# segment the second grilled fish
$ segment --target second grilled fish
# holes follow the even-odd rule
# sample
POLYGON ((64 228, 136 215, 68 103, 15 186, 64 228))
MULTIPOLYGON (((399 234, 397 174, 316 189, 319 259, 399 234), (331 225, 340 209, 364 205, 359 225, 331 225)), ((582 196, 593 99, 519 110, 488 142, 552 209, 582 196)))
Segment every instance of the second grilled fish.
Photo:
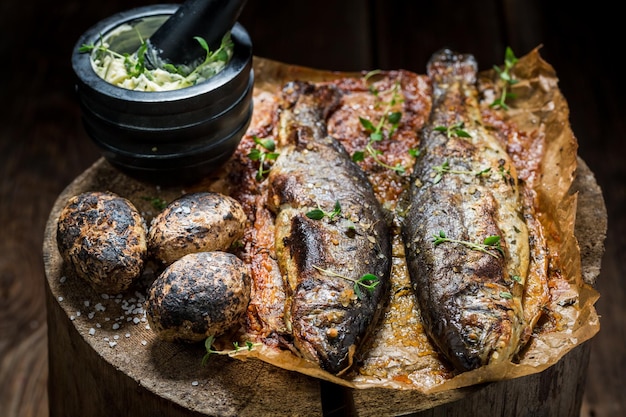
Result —
POLYGON ((285 284, 286 301, 285 322, 291 333, 293 344, 302 356, 320 365, 322 369, 334 374, 341 374, 350 368, 357 351, 381 312, 388 288, 391 263, 390 234, 383 210, 375 197, 372 187, 362 170, 353 162, 340 144, 327 134, 325 120, 340 98, 338 90, 332 87, 295 82, 287 85, 283 91, 288 106, 282 111, 278 138, 280 153, 268 177, 269 187, 268 205, 276 214, 276 253, 285 284), (372 290, 362 284, 375 285, 372 290), (358 283, 362 277, 370 278, 358 283))
POLYGON ((528 231, 521 214, 521 206, 515 169, 504 148, 482 125, 476 87, 477 63, 471 55, 461 55, 448 50, 443 50, 432 56, 427 70, 433 84, 433 108, 429 125, 423 131, 422 155, 416 163, 403 230, 408 268, 418 300, 426 331, 445 357, 459 370, 467 371, 489 363, 509 360, 518 350, 524 327, 522 304, 523 285, 527 274, 529 259, 528 231))

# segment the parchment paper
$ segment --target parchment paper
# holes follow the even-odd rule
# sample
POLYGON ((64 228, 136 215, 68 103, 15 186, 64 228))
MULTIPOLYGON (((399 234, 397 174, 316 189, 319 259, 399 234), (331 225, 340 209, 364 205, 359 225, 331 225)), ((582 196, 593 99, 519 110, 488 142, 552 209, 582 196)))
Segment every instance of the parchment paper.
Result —
MULTIPOLYGON (((363 368, 341 378, 325 372, 288 351, 262 346, 232 355, 242 359, 254 357, 283 368, 299 372, 357 389, 378 387, 418 391, 422 393, 431 393, 537 373, 554 364, 573 348, 594 336, 599 331, 599 319, 593 306, 600 295, 582 279, 579 246, 574 235, 577 195, 570 191, 577 167, 577 141, 570 127, 568 104, 558 88, 558 79, 554 70, 540 55, 538 48, 520 58, 512 73, 518 81, 511 90, 517 97, 509 103, 511 109, 501 113, 503 122, 515 128, 516 134, 527 144, 527 149, 514 155, 523 167, 521 175, 536 194, 536 209, 548 243, 550 271, 549 277, 550 297, 544 321, 537 326, 529 344, 517 361, 484 367, 465 373, 457 373, 442 362, 432 348, 428 352, 428 341, 420 326, 419 311, 416 311, 412 332, 406 332, 406 338, 386 335, 386 328, 392 328, 394 318, 388 315, 383 318, 376 337, 386 341, 372 348, 373 352, 383 350, 385 355, 398 358, 393 374, 372 372, 367 356, 363 368), (422 338, 420 351, 411 348, 417 334, 417 338, 422 338)), ((323 82, 344 77, 359 77, 364 74, 331 72, 293 66, 258 58, 255 62, 256 92, 276 93, 285 82, 294 79, 323 82)), ((485 98, 498 93, 499 86, 496 71, 490 70, 480 73, 479 89, 485 98)))

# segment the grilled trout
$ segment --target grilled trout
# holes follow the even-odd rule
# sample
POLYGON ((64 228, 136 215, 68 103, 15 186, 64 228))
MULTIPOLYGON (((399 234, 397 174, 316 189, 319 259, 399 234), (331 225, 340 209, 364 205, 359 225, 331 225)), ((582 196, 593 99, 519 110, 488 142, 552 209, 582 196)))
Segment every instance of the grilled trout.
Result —
POLYGON ((292 82, 283 89, 286 105, 281 114, 278 136, 280 155, 275 162, 268 177, 269 188, 268 206, 275 214, 275 249, 285 288, 285 324, 292 337, 293 345, 303 357, 318 364, 323 369, 334 374, 344 373, 352 365, 356 353, 381 313, 388 289, 391 264, 391 248, 389 228, 386 215, 375 196, 371 185, 363 171, 354 163, 339 142, 327 134, 326 119, 339 102, 341 93, 333 86, 316 86, 306 83, 292 82))
POLYGON ((415 164, 402 231, 409 272, 427 334, 447 360, 459 371, 466 371, 491 363, 510 360, 520 347, 520 338, 525 330, 522 296, 529 263, 529 239, 528 230, 522 216, 518 181, 514 166, 502 144, 482 125, 476 85, 477 64, 473 56, 442 50, 435 54, 428 63, 427 71, 433 85, 433 106, 429 122, 423 131, 421 154, 415 164))

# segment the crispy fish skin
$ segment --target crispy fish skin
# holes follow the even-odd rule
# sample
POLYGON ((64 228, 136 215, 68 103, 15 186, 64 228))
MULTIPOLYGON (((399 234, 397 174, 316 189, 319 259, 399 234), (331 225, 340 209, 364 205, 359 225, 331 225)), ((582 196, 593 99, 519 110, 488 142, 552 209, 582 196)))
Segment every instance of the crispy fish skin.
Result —
POLYGON ((423 130, 422 154, 415 164, 402 233, 406 248, 407 264, 427 333, 441 352, 457 370, 466 371, 491 363, 509 360, 517 352, 525 326, 522 304, 523 286, 528 272, 529 256, 528 230, 522 216, 520 199, 515 169, 505 150, 497 139, 482 126, 476 87, 477 64, 472 56, 443 50, 433 55, 428 65, 428 73, 433 84, 433 107, 429 123, 423 130), (485 253, 458 241, 483 244, 485 237, 500 236, 501 251, 488 246, 485 253), (440 236, 441 231, 447 238, 458 240, 434 244, 434 236, 440 236), (454 126, 464 132, 454 131, 454 126))
POLYGON ((268 176, 269 188, 268 205, 276 214, 276 255, 285 283, 286 300, 285 321, 291 333, 294 345, 304 357, 319 364, 322 369, 334 374, 340 374, 349 369, 353 362, 355 354, 381 313, 388 289, 391 264, 391 248, 389 228, 385 215, 366 176, 335 139, 327 134, 325 120, 340 98, 338 89, 327 86, 316 87, 311 84, 295 82, 287 85, 283 91, 289 105, 282 111, 278 139, 280 154, 268 176), (312 219, 305 214, 317 208, 332 213, 338 201, 342 212, 332 218, 312 219), (366 274, 377 275, 378 283, 371 292, 354 282, 366 274))

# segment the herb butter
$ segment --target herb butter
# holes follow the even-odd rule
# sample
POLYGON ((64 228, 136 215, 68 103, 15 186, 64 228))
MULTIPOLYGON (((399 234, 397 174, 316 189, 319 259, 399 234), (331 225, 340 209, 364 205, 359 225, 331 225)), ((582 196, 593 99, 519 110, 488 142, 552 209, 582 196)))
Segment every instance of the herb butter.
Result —
POLYGON ((133 29, 131 25, 124 25, 116 29, 115 33, 107 38, 100 40, 97 44, 83 45, 80 50, 91 53, 91 64, 93 69, 99 77, 116 86, 131 90, 142 91, 169 91, 189 87, 205 81, 217 74, 225 68, 233 55, 234 45, 229 32, 223 36, 220 47, 214 51, 210 51, 205 41, 201 38, 195 38, 206 52, 205 60, 193 68, 165 64, 162 68, 150 69, 145 66, 146 41, 139 38, 140 48, 133 54, 115 52, 108 41, 116 34, 133 29))

